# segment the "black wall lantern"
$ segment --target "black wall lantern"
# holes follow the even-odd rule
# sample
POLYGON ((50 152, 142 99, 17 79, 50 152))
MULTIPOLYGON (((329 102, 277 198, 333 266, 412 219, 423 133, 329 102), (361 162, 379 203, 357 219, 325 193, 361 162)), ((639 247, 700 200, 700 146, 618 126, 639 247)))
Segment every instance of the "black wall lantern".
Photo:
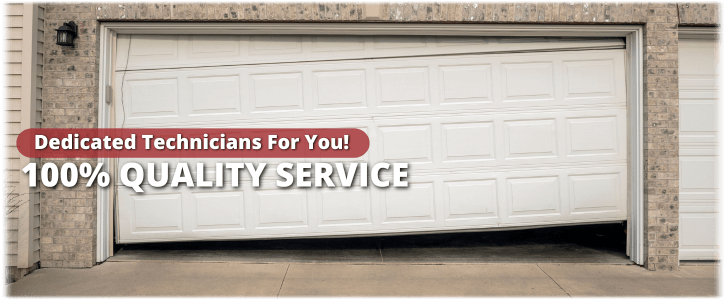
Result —
POLYGON ((72 21, 65 23, 60 28, 56 29, 57 33, 57 39, 56 44, 62 46, 74 46, 73 40, 77 35, 77 25, 72 21))

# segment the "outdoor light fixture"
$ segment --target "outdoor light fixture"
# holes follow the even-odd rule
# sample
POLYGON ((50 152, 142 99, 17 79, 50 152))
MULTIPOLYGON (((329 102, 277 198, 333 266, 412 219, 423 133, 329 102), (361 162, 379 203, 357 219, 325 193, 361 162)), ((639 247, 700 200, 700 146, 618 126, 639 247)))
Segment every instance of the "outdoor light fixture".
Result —
POLYGON ((60 28, 56 29, 57 33, 57 39, 56 44, 62 46, 74 46, 73 40, 77 35, 77 25, 72 21, 65 23, 60 28))

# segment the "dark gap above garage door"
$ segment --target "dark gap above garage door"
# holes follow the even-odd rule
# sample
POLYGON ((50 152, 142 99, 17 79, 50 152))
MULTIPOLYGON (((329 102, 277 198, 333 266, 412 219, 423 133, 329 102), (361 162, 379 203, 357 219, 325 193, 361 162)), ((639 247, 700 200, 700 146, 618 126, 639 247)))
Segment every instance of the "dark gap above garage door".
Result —
POLYGON ((624 252, 626 237, 622 224, 598 224, 594 225, 568 226, 508 231, 453 233, 372 237, 232 241, 179 242, 118 245, 122 248, 107 262, 132 261, 165 261, 198 262, 231 261, 249 263, 295 262, 300 263, 451 263, 585 263, 632 264, 624 252))

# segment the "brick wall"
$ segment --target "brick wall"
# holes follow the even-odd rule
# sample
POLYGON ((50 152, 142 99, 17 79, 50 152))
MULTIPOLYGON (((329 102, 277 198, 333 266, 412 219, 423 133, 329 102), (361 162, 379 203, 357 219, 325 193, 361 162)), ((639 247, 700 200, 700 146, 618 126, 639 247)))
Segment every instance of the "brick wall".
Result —
POLYGON ((646 129, 644 133, 645 182, 645 194, 647 221, 647 269, 678 269, 678 231, 679 161, 678 156, 679 148, 678 135, 679 131, 678 60, 678 10, 675 4, 652 4, 646 9, 645 52, 645 91, 644 124, 646 129))
MULTIPOLYGON (((719 23, 719 6, 714 4, 620 3, 592 3, 440 4, 436 3, 367 5, 350 3, 263 4, 243 3, 205 4, 99 3, 86 5, 48 4, 46 27, 47 43, 44 89, 45 93, 44 127, 97 127, 98 21, 298 21, 350 22, 355 21, 396 22, 595 24, 645 24, 645 123, 646 203, 647 229, 643 234, 647 236, 647 267, 652 270, 678 269, 678 65, 678 24, 713 25, 719 23), (77 20, 80 26, 80 41, 75 49, 57 47, 53 42, 54 29, 62 21, 77 20)), ((57 188, 43 191, 41 267, 88 267, 95 263, 95 194, 93 190, 57 188)))
MULTIPOLYGON (((493 4, 481 3, 459 4, 426 3, 392 4, 385 3, 380 5, 380 17, 374 21, 417 22, 484 22, 577 23, 645 23, 647 20, 646 9, 662 4, 632 3, 503 3, 493 4)), ((280 4, 246 3, 197 4, 183 3, 176 4, 162 3, 129 4, 125 3, 97 3, 92 6, 97 19, 102 21, 117 20, 222 21, 364 21, 364 4, 356 3, 292 3, 280 4)), ((720 7, 714 3, 684 3, 669 5, 678 7, 677 14, 681 24, 696 25, 710 25, 719 24, 720 7)))
MULTIPOLYGON (((53 4, 46 7, 44 75, 43 83, 44 91, 42 122, 42 128, 97 128, 98 104, 98 35, 98 23, 90 5, 59 5, 53 4), (55 45, 55 29, 72 19, 79 27, 79 37, 74 48, 55 45)), ((85 268, 95 265, 96 237, 96 187, 86 188, 82 180, 73 188, 67 188, 59 184, 54 188, 41 188, 41 267, 85 268)), ((67 162, 75 163, 90 162, 95 165, 96 160, 82 159, 43 159, 43 163, 50 162, 56 163, 58 167, 67 162)))

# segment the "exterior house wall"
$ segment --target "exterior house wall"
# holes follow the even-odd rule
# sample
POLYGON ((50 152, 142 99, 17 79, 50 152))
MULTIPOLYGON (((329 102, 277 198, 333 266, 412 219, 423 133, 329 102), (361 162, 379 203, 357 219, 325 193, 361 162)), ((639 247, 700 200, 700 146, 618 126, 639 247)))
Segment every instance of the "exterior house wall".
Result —
MULTIPOLYGON (((75 127, 84 128, 97 127, 98 102, 99 24, 103 21, 313 22, 390 22, 457 23, 616 24, 645 24, 644 113, 646 230, 647 268, 653 270, 673 270, 678 268, 678 186, 679 182, 678 149, 678 25, 719 25, 719 6, 715 4, 633 3, 613 4, 591 3, 441 4, 436 3, 416 4, 289 3, 281 4, 235 4, 147 3, 129 4, 121 3, 67 4, 58 3, 47 5, 45 37, 43 128, 75 127), (75 48, 56 46, 54 29, 71 19, 80 26, 75 48)), ((75 188, 43 188, 42 194, 41 267, 90 267, 95 264, 96 222, 96 190, 80 184, 75 188)), ((44 160, 61 164, 67 161, 79 163, 83 160, 67 160, 44 160)))
POLYGON ((16 147, 17 136, 24 129, 39 127, 42 104, 42 88, 40 84, 42 77, 43 34, 41 25, 44 21, 44 6, 30 3, 23 3, 5 5, 6 61, 5 75, 6 99, 5 109, 7 130, 5 135, 6 145, 6 177, 4 181, 6 217, 6 264, 8 268, 6 276, 13 280, 33 269, 39 260, 40 246, 39 242, 40 208, 38 191, 34 188, 30 188, 27 177, 23 175, 21 169, 26 165, 37 160, 21 156, 16 147))

